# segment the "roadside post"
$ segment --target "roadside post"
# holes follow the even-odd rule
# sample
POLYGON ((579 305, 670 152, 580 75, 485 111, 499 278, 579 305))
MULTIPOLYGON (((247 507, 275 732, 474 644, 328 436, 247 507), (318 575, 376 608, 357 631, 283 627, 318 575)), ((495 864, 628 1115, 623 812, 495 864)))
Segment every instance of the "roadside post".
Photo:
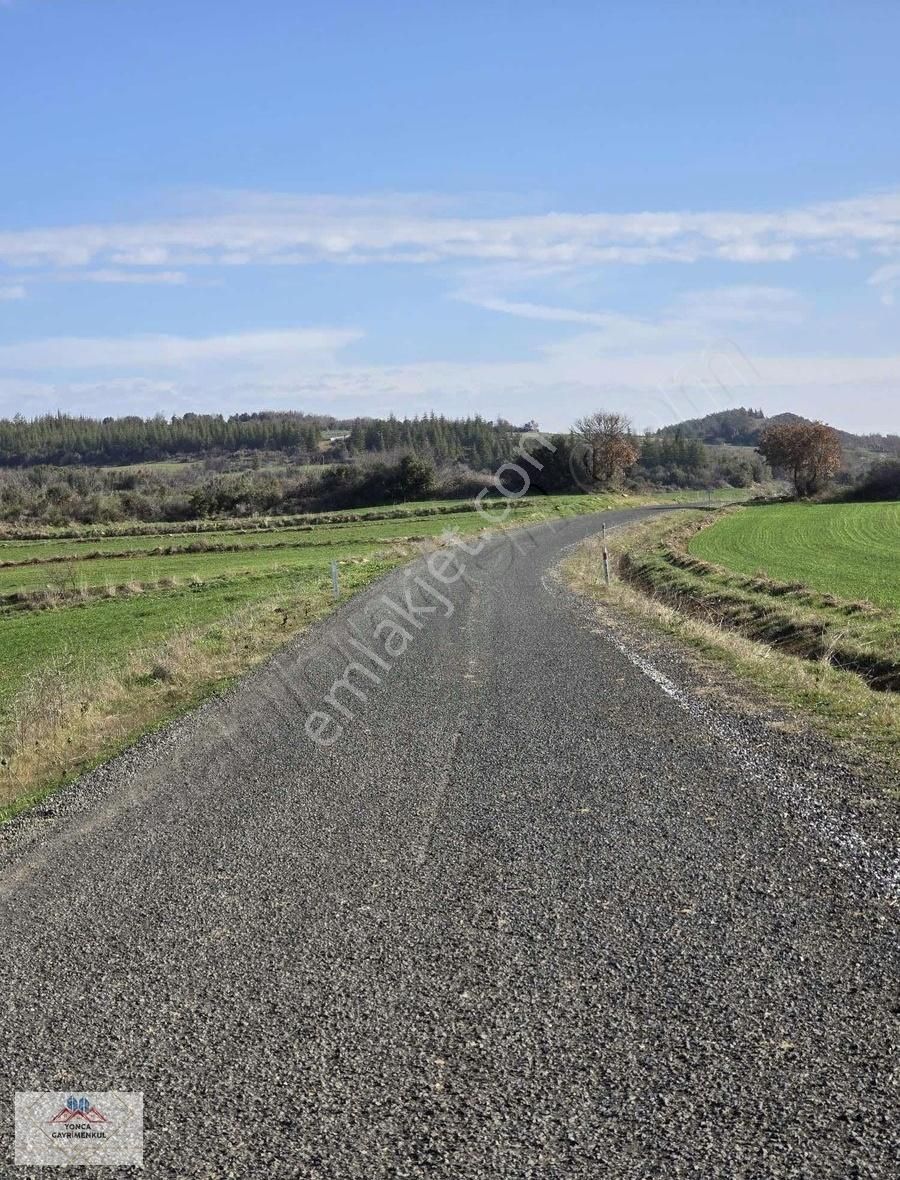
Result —
POLYGON ((610 584, 610 571, 609 554, 606 546, 604 544, 602 553, 603 559, 603 567, 605 583, 608 587, 610 584))
POLYGON ((340 595, 339 578, 337 562, 334 560, 331 561, 331 569, 333 593, 335 600, 339 599, 340 595))

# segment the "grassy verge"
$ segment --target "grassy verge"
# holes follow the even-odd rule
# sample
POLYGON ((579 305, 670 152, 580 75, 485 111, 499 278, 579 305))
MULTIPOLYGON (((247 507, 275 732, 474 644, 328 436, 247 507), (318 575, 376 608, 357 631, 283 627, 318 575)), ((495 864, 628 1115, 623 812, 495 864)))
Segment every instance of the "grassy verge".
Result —
POLYGON ((899 612, 860 601, 843 600, 800 585, 733 573, 692 556, 688 550, 691 538, 714 518, 708 513, 691 512, 615 531, 608 540, 616 576, 610 588, 603 585, 597 542, 583 546, 565 567, 569 581, 583 593, 614 606, 676 637, 697 653, 745 677, 775 701, 840 743, 860 766, 874 766, 894 777, 900 772, 900 695, 888 687, 900 687, 899 612))
MULTIPOLYGON (((227 604, 204 603, 206 619, 185 623, 177 601, 148 628, 126 625, 117 660, 98 661, 90 656, 84 644, 50 641, 48 657, 21 677, 16 691, 5 703, 3 756, 0 760, 0 823, 38 802, 59 786, 114 755, 136 739, 220 690, 335 607, 330 587, 321 579, 266 585, 263 598, 248 594, 242 605, 227 604)), ((398 547, 388 555, 341 569, 342 591, 348 596, 410 557, 411 550, 398 547)), ((112 620, 106 615, 95 621, 106 627, 112 620)), ((94 631, 91 625, 82 632, 82 638, 94 631)), ((56 619, 71 612, 58 611, 56 619)))

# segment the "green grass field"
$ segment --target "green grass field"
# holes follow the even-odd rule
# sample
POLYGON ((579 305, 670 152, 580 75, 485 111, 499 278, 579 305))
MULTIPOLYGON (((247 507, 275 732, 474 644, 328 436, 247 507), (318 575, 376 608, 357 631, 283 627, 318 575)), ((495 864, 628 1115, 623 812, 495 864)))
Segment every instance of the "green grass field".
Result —
POLYGON ((479 514, 469 512, 412 520, 392 520, 318 528, 308 531, 274 529, 245 533, 195 533, 170 540, 179 546, 198 541, 212 545, 236 543, 246 547, 234 552, 183 552, 166 556, 144 555, 161 537, 120 537, 79 541, 0 543, 0 560, 63 555, 66 561, 0 568, 0 594, 46 588, 77 590, 83 587, 150 583, 174 578, 176 585, 95 601, 67 604, 47 610, 0 609, 0 727, 22 681, 49 659, 61 655, 74 662, 87 664, 98 675, 122 661, 137 647, 160 642, 180 629, 206 627, 248 605, 302 598, 313 600, 329 591, 331 560, 342 562, 342 582, 374 577, 403 558, 393 553, 406 537, 433 537, 452 527, 465 534, 485 526, 479 514), (87 554, 98 551, 145 550, 138 556, 86 559, 87 554))
POLYGON ((222 532, 182 536, 169 542, 176 552, 161 555, 152 553, 158 537, 112 538, 102 542, 38 542, 11 546, 0 543, 0 561, 45 559, 32 565, 0 565, 0 594, 53 586, 103 586, 172 578, 214 578, 246 573, 274 573, 326 565, 333 559, 342 560, 369 552, 374 544, 441 536, 448 529, 467 531, 484 523, 476 513, 460 513, 409 521, 394 520, 320 528, 306 531, 278 529, 253 533, 222 532), (233 552, 195 551, 188 547, 193 543, 212 547, 235 546, 233 552), (111 555, 95 559, 87 556, 98 552, 111 555), (50 556, 65 557, 65 561, 45 561, 50 556))
POLYGON ((884 607, 900 608, 900 503, 784 504, 744 507, 698 533, 688 545, 690 554, 746 575, 760 574, 780 582, 801 582, 814 589, 848 599, 867 600, 884 607))

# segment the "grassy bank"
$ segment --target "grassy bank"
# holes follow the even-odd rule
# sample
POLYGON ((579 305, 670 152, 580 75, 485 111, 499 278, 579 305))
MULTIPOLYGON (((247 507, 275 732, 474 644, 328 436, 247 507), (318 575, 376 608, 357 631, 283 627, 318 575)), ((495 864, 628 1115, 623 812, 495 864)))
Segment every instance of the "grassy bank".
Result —
MULTIPOLYGON (((859 758, 897 773, 900 763, 900 611, 859 599, 846 599, 801 584, 739 573, 697 558, 692 551, 705 526, 720 528, 729 522, 709 512, 687 512, 612 533, 609 544, 617 576, 610 588, 603 586, 596 546, 588 545, 567 566, 568 576, 583 592, 615 604, 677 636, 698 651, 744 675, 774 699, 821 728, 859 758)), ((738 509, 737 516, 749 516, 762 509, 738 509)))

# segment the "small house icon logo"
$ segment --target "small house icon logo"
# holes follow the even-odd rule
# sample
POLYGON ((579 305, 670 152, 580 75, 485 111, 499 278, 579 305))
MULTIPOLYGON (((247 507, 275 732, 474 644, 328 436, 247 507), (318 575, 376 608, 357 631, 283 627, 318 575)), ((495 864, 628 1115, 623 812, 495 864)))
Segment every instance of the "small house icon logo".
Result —
POLYGON ((78 1096, 68 1095, 65 1104, 48 1122, 52 1124, 79 1122, 96 1125, 109 1122, 108 1120, 96 1106, 92 1104, 87 1096, 78 1096))

